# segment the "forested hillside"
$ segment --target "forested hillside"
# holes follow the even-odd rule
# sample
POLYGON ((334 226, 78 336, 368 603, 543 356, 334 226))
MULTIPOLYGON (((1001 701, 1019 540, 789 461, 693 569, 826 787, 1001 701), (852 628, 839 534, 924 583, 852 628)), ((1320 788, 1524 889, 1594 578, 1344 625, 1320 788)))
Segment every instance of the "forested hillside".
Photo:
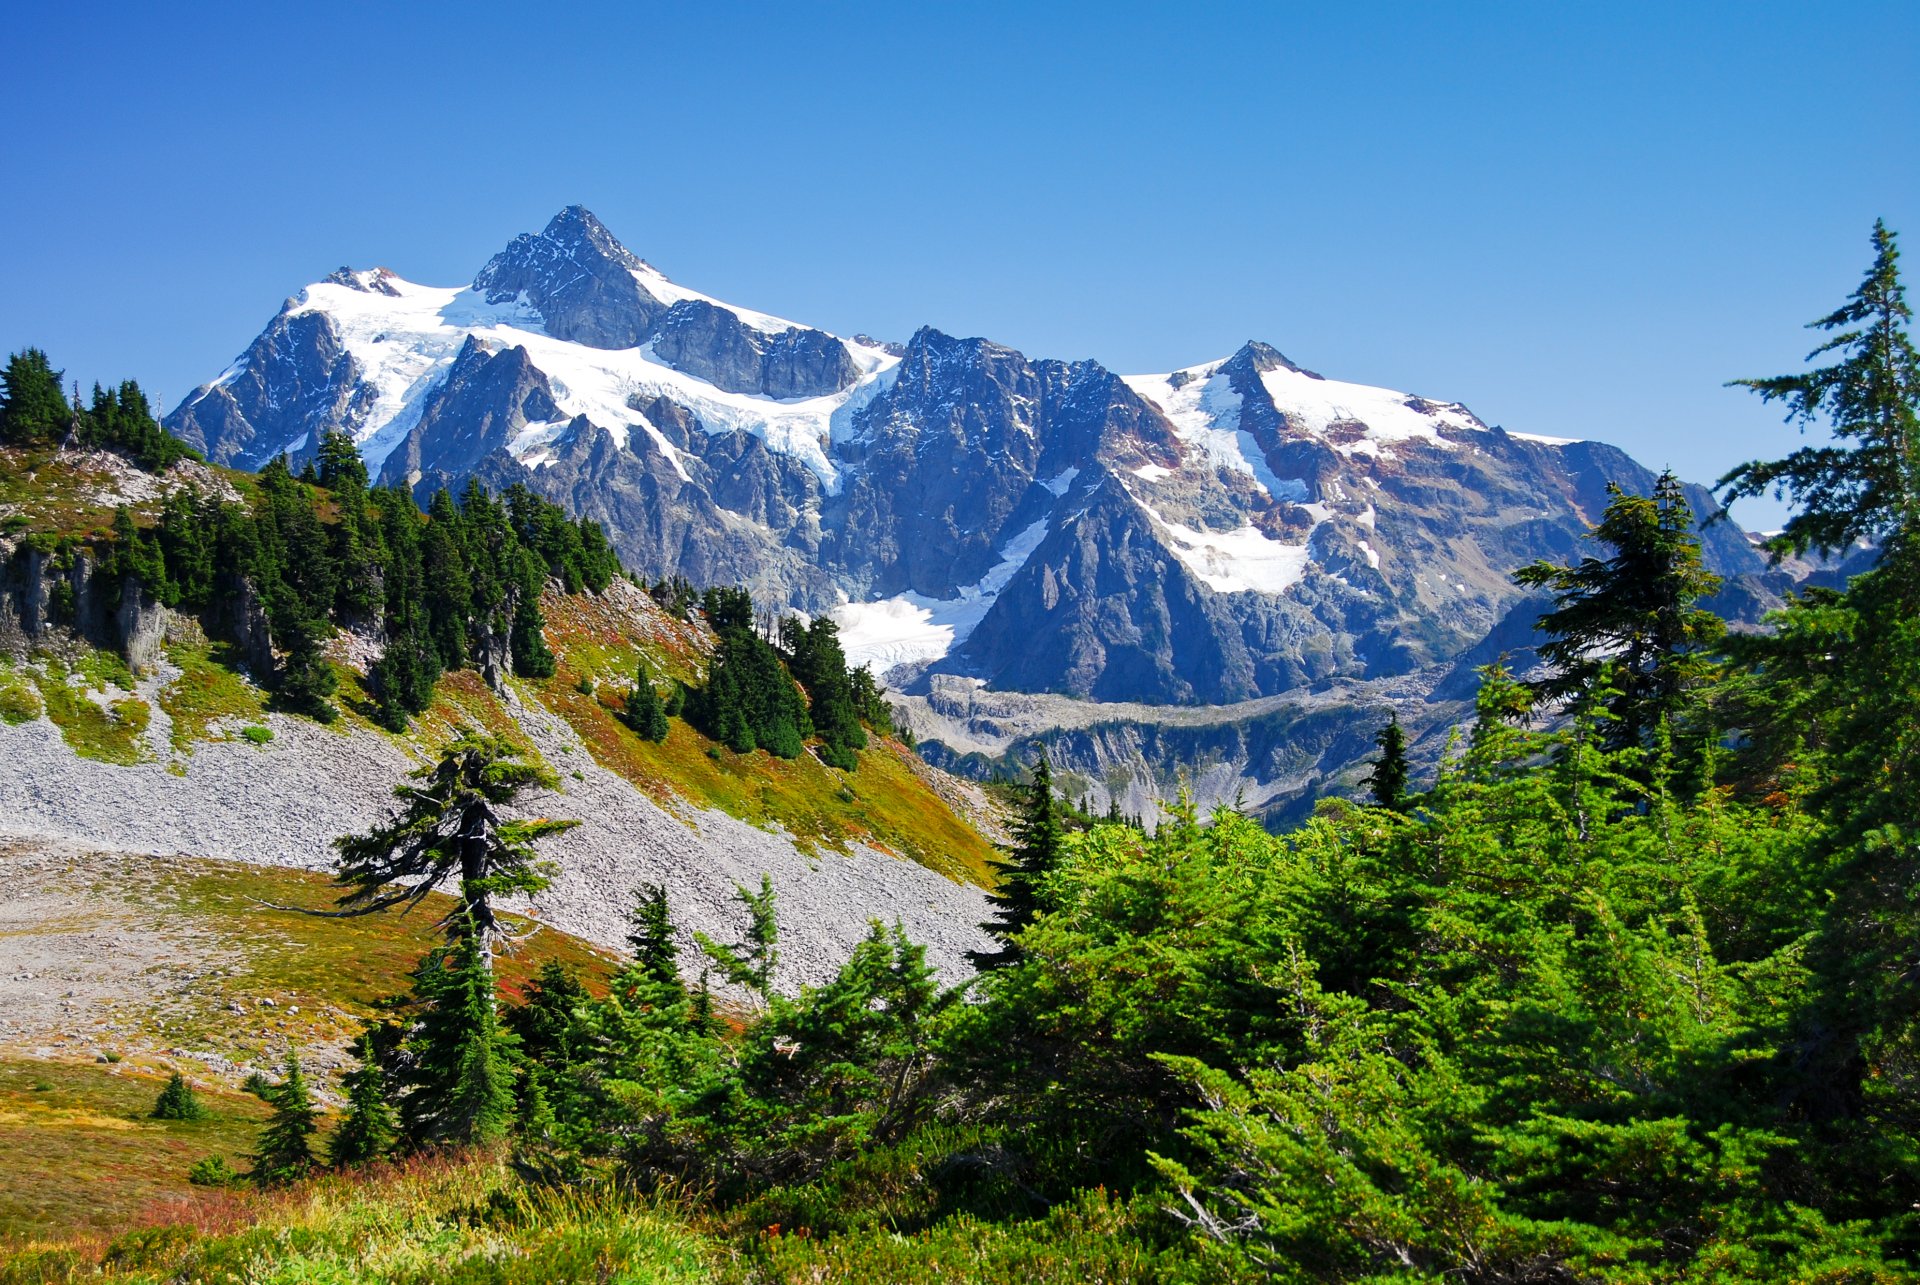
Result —
MULTIPOLYGON (((1056 800, 1044 765, 1025 788, 975 980, 943 989, 903 930, 877 921, 831 981, 793 993, 780 988, 781 910, 770 884, 739 889, 738 932, 682 950, 662 888, 635 888, 629 961, 599 996, 557 965, 503 1002, 494 957, 514 948, 492 899, 543 885, 545 838, 593 817, 500 823, 493 812, 545 778, 506 741, 470 735, 419 771, 385 823, 339 841, 339 912, 377 916, 457 875, 462 894, 391 1012, 368 1026, 323 1158, 312 1100, 294 1064, 275 1090, 239 1219, 255 1229, 131 1233, 106 1253, 99 1271, 120 1279, 584 1280, 1431 1281, 1904 1281, 1920 1266, 1920 976, 1914 967, 1920 856, 1920 378, 1891 233, 1876 229, 1874 267, 1848 303, 1824 320, 1813 371, 1749 383, 1836 441, 1737 469, 1722 482, 1729 499, 1780 485, 1800 508, 1771 546, 1778 555, 1878 544, 1879 564, 1841 589, 1808 590, 1757 633, 1730 635, 1702 604, 1714 591, 1684 494, 1667 479, 1646 496, 1617 489, 1582 558, 1530 565, 1521 580, 1550 592, 1548 670, 1530 685, 1488 665, 1470 722, 1432 780, 1410 779, 1397 726, 1382 729, 1368 803, 1327 800, 1307 824, 1276 837, 1239 814, 1177 804, 1158 831, 1089 822, 1056 800), (712 999, 721 981, 748 999, 739 1019, 722 1021, 712 999)), ((795 696, 768 715, 748 600, 713 599, 736 697, 701 699, 724 735, 755 708, 781 743, 807 713, 795 696)), ((90 1254, 45 1249, 19 1254, 8 1279, 68 1279, 94 1271, 90 1254)), ((786 654, 816 665, 831 650, 788 630, 786 654)))

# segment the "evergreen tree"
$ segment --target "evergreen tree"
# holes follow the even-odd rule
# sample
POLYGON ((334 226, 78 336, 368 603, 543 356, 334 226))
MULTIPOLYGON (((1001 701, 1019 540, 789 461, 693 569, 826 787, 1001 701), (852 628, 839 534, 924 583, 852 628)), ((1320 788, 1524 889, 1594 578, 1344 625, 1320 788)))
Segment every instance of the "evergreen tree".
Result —
POLYGON ((1514 573, 1516 583, 1555 592, 1555 608, 1540 617, 1535 627, 1551 638, 1538 649, 1554 672, 1530 686, 1536 698, 1567 704, 1594 690, 1604 669, 1613 673, 1617 690, 1608 705, 1613 721, 1610 743, 1615 748, 1649 748, 1663 720, 1678 728, 1693 711, 1707 670, 1708 650, 1725 632, 1719 617, 1695 604, 1718 588, 1719 578, 1704 569, 1690 508, 1679 483, 1669 471, 1661 475, 1650 498, 1632 495, 1609 483, 1611 502, 1588 538, 1612 547, 1610 558, 1587 557, 1567 568, 1541 560, 1514 573))
POLYGON ((497 810, 520 801, 529 790, 554 788, 552 773, 520 761, 520 751, 504 740, 462 728, 436 764, 418 769, 394 793, 405 804, 366 834, 337 838, 336 880, 348 889, 340 898, 341 915, 362 915, 420 903, 441 883, 458 876, 462 907, 442 922, 452 928, 471 921, 483 954, 490 959, 492 938, 500 933, 492 898, 508 893, 536 893, 548 885, 547 868, 532 847, 538 839, 572 828, 578 822, 547 819, 504 821, 497 810))
POLYGON ((1014 939, 1036 920, 1045 905, 1043 883, 1059 863, 1065 841, 1053 792, 1050 762, 1044 752, 1034 768, 1025 793, 1021 814, 1013 826, 1015 842, 1006 859, 995 862, 999 882, 987 897, 995 916, 980 926, 1000 943, 995 951, 969 952, 969 961, 982 972, 1013 966, 1025 957, 1014 939))
POLYGON ((1877 221, 1872 234, 1874 261, 1861 285, 1840 308, 1809 326, 1832 334, 1807 359, 1839 353, 1839 361, 1803 373, 1734 382, 1787 405, 1789 421, 1807 425, 1824 418, 1838 444, 1800 449, 1782 460, 1744 463, 1721 480, 1725 503, 1773 490, 1790 499, 1796 511, 1770 545, 1776 554, 1814 549, 1829 553, 1846 549, 1859 540, 1886 540, 1920 529, 1920 360, 1908 331, 1912 319, 1899 273, 1896 234, 1877 221))
POLYGON ((649 882, 637 889, 635 906, 628 914, 633 929, 626 938, 633 950, 634 968, 639 978, 648 984, 680 991, 683 987, 677 961, 679 953, 664 885, 649 882))
POLYGON ((758 893, 736 885, 736 898, 748 910, 749 922, 744 942, 734 946, 718 943, 701 933, 694 934, 702 950, 719 968, 727 981, 750 990, 764 1004, 773 994, 773 980, 779 961, 776 895, 769 876, 763 874, 758 893))
POLYGON ((784 658, 793 676, 808 693, 810 721, 814 732, 823 742, 821 758, 830 765, 850 771, 856 767, 854 752, 867 744, 836 623, 824 614, 803 627, 797 618, 789 617, 781 621, 780 634, 784 658))
POLYGON ((180 1072, 175 1071, 160 1094, 151 1113, 152 1118, 165 1120, 190 1121, 203 1118, 204 1110, 193 1090, 180 1072))
POLYGON ((1875 224, 1873 265, 1847 304, 1813 325, 1835 334, 1808 357, 1838 354, 1836 363, 1801 374, 1741 382, 1769 400, 1782 400, 1802 424, 1824 418, 1837 444, 1798 450, 1783 460, 1746 464, 1724 479, 1729 500, 1774 487, 1799 508, 1773 545, 1775 555, 1810 548, 1835 553, 1862 539, 1880 542, 1880 563, 1841 592, 1816 590, 1793 599, 1767 635, 1736 640, 1733 652, 1746 668, 1738 708, 1751 755, 1809 800, 1825 827, 1816 851, 1827 901, 1808 954, 1819 985, 1797 1032, 1795 1102, 1845 1142, 1844 1166, 1856 1172, 1920 1172, 1920 1162, 1893 1140, 1920 1132, 1920 1094, 1913 1089, 1920 1060, 1920 971, 1913 966, 1920 916, 1912 890, 1920 885, 1920 834, 1913 803, 1920 795, 1920 378, 1893 232, 1875 224))
POLYGON ((1381 752, 1381 758, 1375 762, 1367 783, 1376 804, 1391 811, 1401 811, 1409 778, 1405 737, 1395 712, 1386 726, 1376 735, 1375 743, 1381 752))
POLYGON ((668 719, 642 661, 636 671, 635 679, 626 699, 623 719, 643 739, 657 743, 665 740, 669 730, 668 719))
POLYGON ((481 947, 479 925, 464 915, 455 925, 449 944, 426 954, 415 970, 413 992, 421 1014, 406 1044, 409 1053, 408 1090, 400 1105, 404 1136, 411 1147, 486 1145, 503 1139, 513 1124, 515 1101, 511 1056, 516 1040, 500 1023, 491 961, 481 947))
POLYGON ((387 1094, 386 1075, 376 1051, 371 1032, 363 1032, 357 1051, 360 1066, 343 1077, 348 1093, 348 1113, 329 1140, 328 1158, 332 1165, 342 1167, 363 1164, 383 1157, 392 1149, 398 1137, 398 1121, 387 1094))
POLYGON ((73 424, 73 411, 62 390, 62 372, 53 370, 45 353, 37 348, 28 348, 11 356, 0 379, 0 442, 17 445, 62 441, 73 424))
POLYGON ((316 1130, 316 1114, 297 1054, 290 1053, 285 1068, 283 1081, 273 1089, 269 1100, 274 1110, 260 1137, 253 1159, 252 1178, 264 1185, 278 1185, 305 1177, 316 1163, 311 1148, 311 1139, 316 1130))

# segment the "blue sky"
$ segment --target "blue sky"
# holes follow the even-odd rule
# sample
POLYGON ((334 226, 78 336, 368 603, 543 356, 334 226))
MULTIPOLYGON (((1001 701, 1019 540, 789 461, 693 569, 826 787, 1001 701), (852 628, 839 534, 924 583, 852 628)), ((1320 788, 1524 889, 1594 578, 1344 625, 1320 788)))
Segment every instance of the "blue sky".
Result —
POLYGON ((1192 365, 1259 337, 1323 373, 1451 399, 1515 430, 1602 438, 1703 481, 1741 459, 1791 450, 1799 435, 1726 379, 1792 369, 1814 341, 1802 328, 1858 283, 1876 215, 1920 241, 1920 3, 1883 4, 814 5, 387 5, 15 6, 1 55, 0 348, 39 344, 80 380, 134 375, 169 406, 243 348, 287 295, 335 266, 383 264, 416 281, 459 283, 508 239, 578 201, 675 279, 721 297, 836 330, 903 338, 922 323, 1056 357, 1094 357, 1126 373, 1192 365))

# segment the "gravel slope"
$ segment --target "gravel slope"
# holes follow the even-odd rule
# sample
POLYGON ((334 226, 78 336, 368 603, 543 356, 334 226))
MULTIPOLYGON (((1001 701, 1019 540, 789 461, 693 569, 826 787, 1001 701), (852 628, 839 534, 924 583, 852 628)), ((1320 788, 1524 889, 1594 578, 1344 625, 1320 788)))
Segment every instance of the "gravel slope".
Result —
MULTIPOLYGON (((632 890, 643 881, 664 883, 689 953, 695 929, 723 941, 737 940, 745 916, 732 898, 734 887, 770 875, 779 894, 783 957, 776 981, 784 990, 827 979, 874 918, 901 922, 948 981, 965 976, 964 953, 986 941, 976 924, 987 914, 983 893, 906 860, 858 845, 848 854, 802 852, 786 839, 713 811, 669 812, 596 763, 572 731, 549 711, 508 694, 507 705, 564 780, 562 795, 534 801, 541 814, 579 818, 584 824, 542 846, 560 864, 558 879, 531 909, 548 923, 599 943, 622 945, 632 890)), ((273 741, 261 749, 239 740, 197 744, 179 776, 157 761, 124 768, 78 758, 46 719, 0 729, 0 836, 70 841, 113 850, 220 857, 272 865, 320 869, 330 863, 333 836, 365 829, 386 813, 392 785, 415 764, 388 739, 365 731, 344 733, 295 718, 272 715, 273 741)), ((152 742, 165 745, 164 716, 156 706, 152 742)))

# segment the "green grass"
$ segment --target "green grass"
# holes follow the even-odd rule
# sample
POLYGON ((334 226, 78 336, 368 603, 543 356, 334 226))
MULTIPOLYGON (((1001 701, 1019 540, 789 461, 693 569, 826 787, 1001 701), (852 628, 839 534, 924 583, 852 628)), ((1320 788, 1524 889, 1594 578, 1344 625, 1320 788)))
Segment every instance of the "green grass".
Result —
POLYGON ((99 1232, 124 1227, 140 1216, 157 1216, 192 1199, 186 1172, 196 1160, 217 1153, 242 1169, 267 1108, 261 1101, 193 1074, 193 1063, 182 1063, 206 1111, 197 1121, 156 1121, 148 1116, 167 1077, 153 1068, 0 1059, 0 1191, 0 1238, 42 1235, 55 1228, 65 1232, 99 1232))
POLYGON ((107 693, 117 686, 131 692, 134 682, 123 661, 107 653, 89 650, 71 670, 58 658, 44 654, 38 657, 38 667, 31 671, 47 716, 60 730, 65 741, 79 756, 117 765, 131 765, 149 757, 143 738, 152 713, 145 701, 133 696, 117 698, 104 705, 90 698, 89 689, 107 693))
MULTIPOLYGON (((346 920, 315 917, 261 903, 329 909, 336 891, 326 875, 217 861, 83 858, 73 871, 99 912, 82 914, 83 923, 48 921, 39 930, 65 934, 125 919, 124 908, 137 908, 142 926, 190 946, 195 982, 160 999, 101 1001, 91 1015, 113 1023, 117 1064, 17 1060, 0 1063, 0 1238, 88 1233, 126 1226, 150 1212, 169 1213, 198 1198, 186 1175, 193 1162, 218 1153, 241 1169, 266 1109, 257 1099, 206 1075, 203 1062, 168 1052, 213 1053, 242 1065, 277 1068, 288 1047, 305 1050, 350 1041, 380 999, 404 991, 419 955, 440 939, 433 925, 454 903, 438 893, 411 915, 386 914, 346 920), (187 1073, 208 1111, 207 1120, 180 1124, 146 1120, 171 1066, 187 1073)), ((577 970, 592 991, 602 993, 616 961, 611 955, 554 929, 542 929, 499 962, 502 991, 517 999, 526 980, 550 958, 577 970)), ((509 916, 511 926, 525 930, 528 921, 509 916)))
POLYGON ((31 680, 15 668, 9 658, 0 655, 0 720, 12 726, 30 722, 40 717, 44 710, 44 706, 31 680))
MULTIPOLYGON (((338 891, 326 874, 212 861, 174 863, 155 885, 137 894, 144 902, 158 906, 169 922, 195 934, 211 956, 235 959, 226 976, 208 983, 187 1012, 174 1016, 167 1037, 258 1061, 273 1061, 283 1040, 296 1044, 350 1038, 379 1000, 406 990, 408 973, 421 955, 441 940, 436 924, 454 905, 453 899, 437 893, 408 915, 395 912, 347 919, 323 918, 280 907, 332 910, 338 891), (270 1014, 255 1005, 262 997, 276 1001, 270 1014), (243 999, 247 1011, 232 1012, 231 1000, 243 999)), ((550 958, 577 970, 594 990, 602 990, 614 963, 612 955, 558 931, 543 929, 498 962, 502 989, 511 997, 550 958)), ((524 917, 508 915, 505 921, 518 932, 531 926, 524 917)))
POLYGON ((905 748, 877 737, 858 756, 858 770, 847 774, 828 767, 808 752, 787 761, 759 751, 739 755, 701 735, 680 719, 672 719, 665 742, 646 742, 619 720, 607 694, 588 696, 578 691, 567 659, 555 677, 528 687, 581 737, 596 761, 662 802, 677 799, 719 809, 756 825, 781 827, 803 845, 839 850, 858 840, 916 861, 950 877, 986 884, 993 849, 979 833, 955 815, 917 774, 905 748))
POLYGON ((190 754, 195 743, 229 739, 233 722, 255 722, 264 716, 266 695, 235 671, 231 647, 225 644, 181 643, 168 646, 166 656, 181 672, 160 691, 157 702, 172 720, 171 744, 175 753, 190 754))

